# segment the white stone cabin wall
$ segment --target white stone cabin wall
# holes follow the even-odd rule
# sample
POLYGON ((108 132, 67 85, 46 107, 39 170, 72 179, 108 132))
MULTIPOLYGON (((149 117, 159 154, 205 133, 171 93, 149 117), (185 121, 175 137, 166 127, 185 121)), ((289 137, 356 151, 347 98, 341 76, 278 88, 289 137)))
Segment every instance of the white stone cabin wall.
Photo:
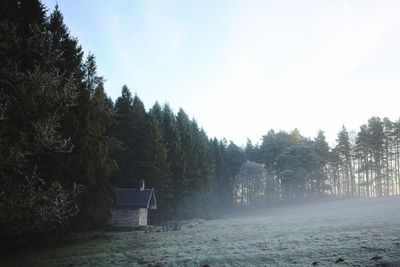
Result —
POLYGON ((139 211, 139 226, 147 226, 148 210, 147 208, 140 208, 139 211))
POLYGON ((112 210, 112 219, 111 223, 113 226, 122 227, 130 227, 147 226, 147 212, 148 214, 147 208, 140 208, 124 207, 117 207, 112 210))

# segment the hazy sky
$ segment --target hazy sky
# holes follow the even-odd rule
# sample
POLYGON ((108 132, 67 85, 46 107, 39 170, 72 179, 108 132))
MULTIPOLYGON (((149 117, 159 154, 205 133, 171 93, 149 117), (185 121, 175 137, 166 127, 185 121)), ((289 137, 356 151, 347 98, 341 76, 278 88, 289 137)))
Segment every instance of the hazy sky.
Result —
MULTIPOLYGON (((343 123, 349 130, 356 130, 372 116, 388 117, 395 121, 399 118, 400 94, 400 1, 370 0, 329 0, 257 1, 209 0, 205 1, 171 0, 160 1, 154 0, 97 1, 58 0, 66 23, 74 36, 78 38, 84 50, 95 54, 100 72, 107 79, 106 86, 107 93, 115 100, 119 95, 122 85, 127 84, 144 102, 148 109, 156 102, 168 102, 176 112, 180 106, 203 127, 210 137, 226 138, 240 145, 245 143, 247 137, 256 143, 269 129, 290 131, 297 127, 304 136, 314 137, 319 129, 324 130, 329 141, 333 142, 343 123)), ((45 4, 51 9, 55 6, 55 0, 45 0, 45 4)))

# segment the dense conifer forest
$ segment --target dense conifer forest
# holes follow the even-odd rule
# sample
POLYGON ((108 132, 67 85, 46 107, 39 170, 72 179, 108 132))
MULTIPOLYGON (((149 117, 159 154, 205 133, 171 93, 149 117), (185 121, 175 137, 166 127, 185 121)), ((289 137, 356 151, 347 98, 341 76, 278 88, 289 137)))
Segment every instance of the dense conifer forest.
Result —
POLYGON ((0 234, 0 239, 35 238, 69 232, 105 228, 109 222, 115 198, 113 187, 138 188, 140 180, 144 179, 147 187, 156 189, 158 210, 151 214, 151 222, 156 223, 175 218, 183 219, 197 217, 210 218, 245 207, 263 207, 281 202, 324 198, 378 197, 400 194, 400 121, 372 117, 356 132, 348 132, 344 126, 338 133, 335 147, 329 147, 322 130, 314 139, 303 137, 297 128, 290 132, 271 130, 262 137, 260 143, 254 144, 249 141, 245 147, 240 147, 232 142, 209 137, 201 127, 181 109, 176 112, 167 104, 156 103, 151 107, 145 107, 138 95, 126 85, 122 86, 121 95, 114 101, 107 96, 104 86, 105 79, 98 72, 94 54, 85 54, 76 37, 71 34, 58 7, 48 14, 44 5, 38 0, 22 1, 4 0, 0 8, 0 234))

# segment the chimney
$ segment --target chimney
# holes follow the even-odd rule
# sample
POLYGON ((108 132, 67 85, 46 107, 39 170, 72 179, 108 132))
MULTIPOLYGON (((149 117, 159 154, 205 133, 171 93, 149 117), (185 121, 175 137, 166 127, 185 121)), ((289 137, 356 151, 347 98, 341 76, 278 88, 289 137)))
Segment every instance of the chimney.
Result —
POLYGON ((145 180, 140 180, 140 191, 143 191, 145 188, 145 180))

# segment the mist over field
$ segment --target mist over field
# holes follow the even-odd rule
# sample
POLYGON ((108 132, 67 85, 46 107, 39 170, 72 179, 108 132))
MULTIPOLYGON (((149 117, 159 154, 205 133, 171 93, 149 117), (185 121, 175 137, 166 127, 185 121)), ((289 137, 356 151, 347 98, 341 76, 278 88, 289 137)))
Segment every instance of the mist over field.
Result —
POLYGON ((346 200, 317 203, 302 204, 238 213, 223 219, 211 220, 192 220, 185 223, 179 231, 143 232, 115 232, 94 240, 69 244, 62 247, 50 247, 46 249, 39 249, 14 255, 11 259, 0 260, 0 265, 7 266, 168 266, 236 266, 400 266, 400 212, 400 197, 346 200))

